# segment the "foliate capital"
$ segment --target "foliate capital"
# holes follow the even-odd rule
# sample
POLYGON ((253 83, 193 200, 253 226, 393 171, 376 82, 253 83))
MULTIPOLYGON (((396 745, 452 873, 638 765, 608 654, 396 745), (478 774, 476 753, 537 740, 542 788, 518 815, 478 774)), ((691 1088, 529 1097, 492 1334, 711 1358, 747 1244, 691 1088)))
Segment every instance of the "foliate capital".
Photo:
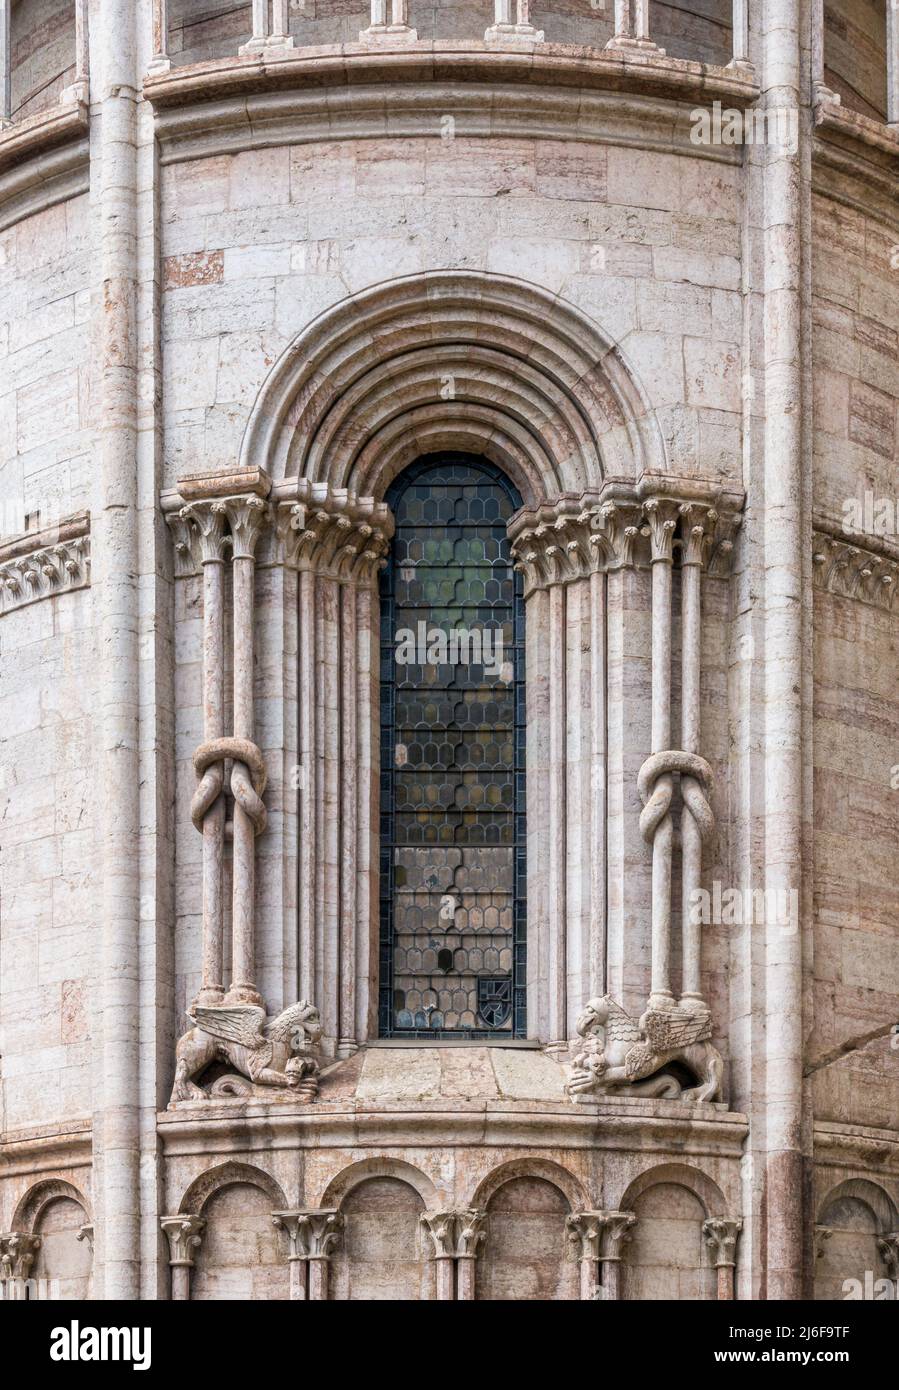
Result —
POLYGON ((716 1267, 734 1265, 737 1239, 742 1228, 742 1220, 722 1217, 714 1217, 706 1220, 703 1225, 703 1235, 716 1267))
POLYGON ((187 1215, 165 1216, 160 1219, 160 1225, 168 1240, 169 1246, 169 1262, 171 1267, 193 1267, 195 1253, 201 1243, 207 1220, 199 1216, 186 1214, 187 1215))
POLYGON ((300 1209, 292 1211, 277 1212, 272 1215, 273 1225, 286 1233, 289 1245, 288 1260, 293 1261, 323 1260, 329 1258, 339 1243, 344 1229, 344 1218, 337 1209, 300 1209))
POLYGON ((478 1246, 485 1237, 484 1223, 486 1214, 483 1210, 471 1208, 423 1213, 420 1220, 433 1241, 436 1258, 470 1258, 474 1256, 478 1246))

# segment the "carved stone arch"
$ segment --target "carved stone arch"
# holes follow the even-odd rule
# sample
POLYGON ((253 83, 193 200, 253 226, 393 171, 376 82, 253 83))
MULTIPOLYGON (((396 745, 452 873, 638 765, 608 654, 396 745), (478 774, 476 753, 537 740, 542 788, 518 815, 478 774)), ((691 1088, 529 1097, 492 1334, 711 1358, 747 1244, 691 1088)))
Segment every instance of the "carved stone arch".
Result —
POLYGON ((819 1204, 816 1220, 818 1224, 827 1225, 827 1214, 834 1204, 844 1199, 851 1199, 868 1208, 872 1214, 878 1232, 884 1234, 899 1230, 899 1210, 896 1203, 883 1186, 868 1179, 851 1178, 842 1181, 828 1191, 819 1204))
POLYGON ((646 1170, 630 1183, 620 1200, 612 1204, 619 1210, 631 1211, 636 1201, 652 1187, 662 1184, 687 1188, 700 1202, 706 1218, 728 1216, 727 1204, 721 1190, 711 1177, 701 1170, 684 1164, 667 1163, 654 1166, 646 1170))
POLYGON ((256 1187, 270 1199, 272 1212, 286 1209, 288 1204, 280 1185, 266 1172, 252 1165, 234 1161, 229 1161, 199 1175, 190 1185, 182 1197, 178 1210, 179 1214, 192 1215, 201 1215, 212 1197, 225 1188, 241 1185, 256 1187))
POLYGON ((548 1182, 559 1189, 566 1199, 572 1212, 588 1209, 591 1203, 580 1181, 566 1169, 554 1161, 537 1156, 528 1156, 502 1163, 486 1175, 478 1184, 468 1205, 477 1208, 485 1208, 504 1184, 517 1178, 535 1178, 548 1182))
POLYGON ((67 1180, 52 1178, 40 1181, 26 1192, 16 1207, 12 1222, 12 1231, 27 1234, 34 1233, 47 1207, 56 1201, 63 1200, 73 1201, 81 1207, 84 1213, 84 1224, 89 1225, 92 1220, 90 1203, 81 1190, 67 1180))
POLYGON ((339 1208, 354 1189, 362 1183, 373 1178, 392 1178, 403 1182, 414 1189, 422 1199, 426 1210, 434 1210, 448 1201, 447 1196, 439 1193, 434 1183, 418 1168, 404 1160, 387 1157, 372 1157, 354 1163, 343 1169, 329 1181, 319 1201, 314 1204, 322 1209, 339 1208))
POLYGON ((596 323, 563 298, 513 277, 454 269, 391 279, 343 299, 313 320, 286 349, 265 382, 251 412, 241 449, 241 466, 263 465, 276 479, 295 476, 380 499, 410 456, 411 440, 417 440, 416 451, 451 448, 484 455, 506 470, 528 505, 564 492, 595 491, 607 477, 633 483, 645 472, 665 472, 665 446, 657 421, 620 347, 596 323))

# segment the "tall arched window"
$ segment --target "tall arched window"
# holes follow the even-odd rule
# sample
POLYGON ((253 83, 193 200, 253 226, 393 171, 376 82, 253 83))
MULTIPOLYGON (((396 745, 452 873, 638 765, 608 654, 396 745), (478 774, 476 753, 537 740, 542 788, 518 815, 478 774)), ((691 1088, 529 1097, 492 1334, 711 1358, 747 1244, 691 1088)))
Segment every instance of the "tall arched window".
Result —
POLYGON ((380 1035, 387 1037, 510 1037, 526 1035, 524 607, 519 576, 514 572, 505 526, 522 501, 503 474, 487 461, 457 453, 425 457, 402 474, 386 496, 396 520, 396 532, 381 588, 381 688, 380 1035))

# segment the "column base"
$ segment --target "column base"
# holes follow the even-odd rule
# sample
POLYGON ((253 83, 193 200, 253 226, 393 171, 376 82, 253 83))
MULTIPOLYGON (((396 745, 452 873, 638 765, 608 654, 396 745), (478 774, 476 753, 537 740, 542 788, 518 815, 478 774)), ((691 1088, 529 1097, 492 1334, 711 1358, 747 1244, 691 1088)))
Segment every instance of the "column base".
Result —
POLYGON ((688 993, 682 995, 679 1002, 678 1007, 683 1011, 697 1014, 709 1012, 709 1007, 700 994, 688 993))
POLYGON ((727 70, 749 75, 753 75, 755 71, 754 64, 747 59, 732 59, 726 66, 727 70))
POLYGON ((501 23, 492 25, 485 31, 484 38, 485 42, 500 42, 510 40, 519 40, 534 43, 544 43, 544 31, 538 30, 530 24, 507 24, 501 23))
POLYGON ((146 71, 148 76, 160 76, 170 73, 172 66, 171 59, 165 55, 156 55, 151 60, 146 71))
POLYGON ((639 54, 656 57, 666 57, 666 51, 655 44, 652 40, 640 39, 626 35, 614 35, 605 46, 605 50, 620 50, 626 53, 639 54))
POLYGON ((650 994, 647 1004, 647 1010, 673 1010, 677 1008, 677 1002, 670 991, 658 991, 650 994))
POLYGON ((418 38, 417 30, 407 25, 373 25, 359 33, 359 39, 360 43, 376 42, 388 40, 396 40, 404 42, 416 42, 418 38))
POLYGON ((218 1007, 224 1002, 225 992, 223 985, 201 987, 192 1003, 189 1012, 198 1007, 218 1007))
POLYGON ((252 984, 238 983, 231 986, 221 1002, 224 1006, 235 1005, 252 1005, 264 1007, 264 1001, 261 995, 252 984))
POLYGON ((248 56, 257 55, 275 50, 294 49, 294 38, 290 35, 271 35, 264 38, 254 38, 238 48, 238 56, 248 56))

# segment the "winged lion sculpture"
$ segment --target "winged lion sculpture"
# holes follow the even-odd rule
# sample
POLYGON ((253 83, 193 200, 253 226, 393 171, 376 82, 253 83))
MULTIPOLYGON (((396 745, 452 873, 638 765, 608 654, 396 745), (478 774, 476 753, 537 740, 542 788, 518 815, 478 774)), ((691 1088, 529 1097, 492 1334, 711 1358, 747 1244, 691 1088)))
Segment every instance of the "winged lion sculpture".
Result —
POLYGON ((711 1043, 712 1019, 707 1010, 695 1012, 680 1008, 647 1010, 639 1020, 632 1018, 609 994, 589 1000, 575 1025, 582 1043, 572 1055, 572 1065, 567 1090, 574 1100, 587 1099, 593 1093, 606 1093, 627 1085, 632 1093, 658 1097, 681 1098, 687 1101, 712 1101, 720 1097, 724 1061, 711 1043), (683 1064, 700 1084, 683 1092, 674 1076, 657 1073, 672 1062, 683 1064))
MULTIPOLYGON (((171 1102, 206 1098, 210 1093, 194 1081, 210 1063, 217 1060, 229 1063, 241 1077, 258 1086, 290 1088, 299 1092, 298 1099, 311 1100, 317 1092, 319 1067, 315 1047, 322 1035, 320 1015, 314 1005, 302 1000, 269 1020, 263 1008, 252 1005, 204 1007, 197 1005, 188 1016, 193 1026, 179 1040, 176 1051, 176 1070, 171 1102)), ((238 1078, 228 1078, 231 1087, 218 1087, 217 1093, 250 1094, 252 1087, 238 1083, 238 1078)))

